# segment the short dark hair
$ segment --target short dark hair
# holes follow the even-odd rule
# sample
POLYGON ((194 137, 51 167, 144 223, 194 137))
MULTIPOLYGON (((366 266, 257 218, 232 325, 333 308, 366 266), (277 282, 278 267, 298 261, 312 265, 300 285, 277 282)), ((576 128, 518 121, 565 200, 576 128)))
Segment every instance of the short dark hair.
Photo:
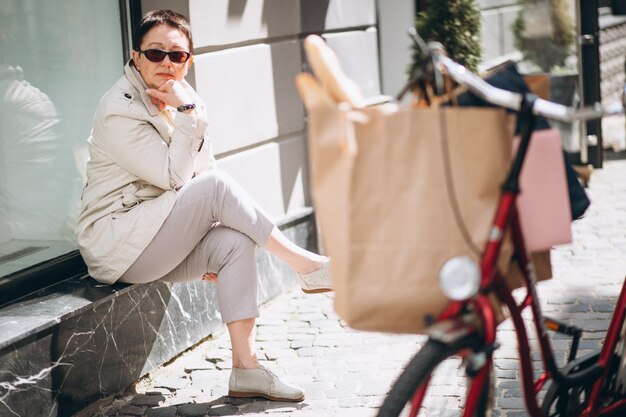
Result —
POLYGON ((133 49, 139 52, 141 43, 146 34, 154 27, 163 24, 167 25, 178 30, 185 35, 188 40, 190 52, 193 52, 193 41, 191 31, 191 27, 189 19, 185 16, 171 10, 161 9, 157 9, 146 13, 138 24, 135 30, 134 42, 133 49))

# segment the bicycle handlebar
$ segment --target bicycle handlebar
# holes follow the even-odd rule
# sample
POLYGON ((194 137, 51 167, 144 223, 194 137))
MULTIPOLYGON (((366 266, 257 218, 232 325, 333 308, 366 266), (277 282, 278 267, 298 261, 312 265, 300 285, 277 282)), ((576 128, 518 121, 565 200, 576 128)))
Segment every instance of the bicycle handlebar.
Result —
MULTIPOLYGON (((446 69, 448 74, 457 82, 468 87, 472 92, 490 103, 517 111, 520 110, 522 99, 520 94, 497 88, 489 84, 481 78, 467 70, 465 67, 457 63, 439 51, 435 51, 435 55, 438 62, 442 64, 446 69)), ((533 113, 550 119, 566 122, 572 122, 578 120, 587 120, 600 118, 604 116, 620 115, 625 113, 622 105, 608 106, 603 106, 599 103, 595 103, 595 105, 578 109, 566 106, 542 99, 537 98, 533 107, 533 113)))

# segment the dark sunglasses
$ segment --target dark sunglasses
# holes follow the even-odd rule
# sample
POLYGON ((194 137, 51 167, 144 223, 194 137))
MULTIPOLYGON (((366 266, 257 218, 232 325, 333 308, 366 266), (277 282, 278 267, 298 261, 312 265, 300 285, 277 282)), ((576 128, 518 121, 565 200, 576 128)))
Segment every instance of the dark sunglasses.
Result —
POLYGON ((161 62, 164 60, 166 55, 169 56, 170 61, 174 63, 186 63, 191 56, 191 52, 181 51, 169 51, 169 52, 158 49, 148 49, 146 50, 139 50, 139 53, 144 55, 149 61, 157 63, 157 62, 161 62))

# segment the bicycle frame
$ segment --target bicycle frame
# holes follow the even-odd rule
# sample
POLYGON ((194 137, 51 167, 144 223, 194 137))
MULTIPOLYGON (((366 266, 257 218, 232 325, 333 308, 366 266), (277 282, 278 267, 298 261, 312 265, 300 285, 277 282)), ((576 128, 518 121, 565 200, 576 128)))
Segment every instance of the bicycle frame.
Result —
MULTIPOLYGON (((533 98, 530 103, 524 102, 520 115, 526 118, 523 124, 522 139, 514 162, 503 188, 487 243, 481 259, 481 283, 478 295, 469 300, 450 303, 438 318, 437 322, 455 319, 470 307, 476 313, 486 356, 486 363, 475 376, 467 394, 464 417, 473 417, 482 390, 489 381, 489 374, 493 364, 492 352, 496 342, 497 318, 495 307, 488 298, 488 292, 494 292, 501 303, 507 306, 517 336, 520 361, 521 380, 527 410, 531 416, 543 416, 536 396, 549 380, 564 384, 593 384, 586 408, 578 417, 591 417, 608 416, 626 410, 626 399, 603 407, 602 390, 609 376, 609 364, 618 342, 625 318, 626 304, 626 286, 623 286, 607 332, 606 340, 601 350, 598 361, 592 368, 570 376, 563 375, 558 368, 542 314, 536 289, 536 276, 533 266, 528 257, 515 203, 519 193, 518 180, 528 147, 534 125, 532 113, 533 98), (526 295, 522 303, 517 303, 505 278, 498 272, 497 263, 507 230, 511 232, 513 247, 522 275, 523 284, 526 288, 526 295), (522 314, 525 309, 531 309, 532 322, 538 338, 544 372, 534 380, 529 341, 522 314)), ((410 417, 416 417, 426 393, 427 382, 414 394, 410 417)))
MULTIPOLYGON (((504 208, 501 218, 496 217, 495 226, 504 228, 510 215, 514 244, 522 272, 522 276, 527 293, 525 298, 519 305, 514 299, 506 281, 497 271, 493 260, 502 245, 502 238, 488 243, 482 266, 484 271, 483 278, 486 288, 493 285, 499 299, 508 307, 518 341, 518 349, 520 357, 520 368, 526 407, 531 416, 542 416, 536 396, 548 380, 563 378, 558 369, 542 315, 536 290, 536 278, 532 265, 527 258, 524 242, 515 208, 512 203, 507 211, 508 201, 515 201, 516 196, 506 191, 502 197, 500 207, 504 208), (528 335, 522 316, 523 310, 531 308, 533 324, 538 337, 544 371, 534 382, 528 335)), ((590 383, 595 380, 586 408, 579 417, 589 417, 608 416, 620 411, 626 410, 626 400, 621 400, 606 407, 602 407, 602 389, 609 375, 609 364, 616 347, 625 318, 626 300, 626 286, 623 286, 608 328, 605 342, 601 350, 597 364, 601 371, 599 377, 591 373, 581 379, 590 383)), ((493 343, 487 336, 484 343, 493 343)), ((489 304, 480 308, 494 308, 489 304)))

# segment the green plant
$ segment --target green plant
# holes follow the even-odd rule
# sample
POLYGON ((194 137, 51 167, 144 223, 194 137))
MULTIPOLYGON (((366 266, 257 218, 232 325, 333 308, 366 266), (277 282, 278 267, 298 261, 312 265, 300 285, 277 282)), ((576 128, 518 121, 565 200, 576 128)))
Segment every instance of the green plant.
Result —
MULTIPOLYGON (((480 12, 473 0, 426 0, 425 9, 419 13, 416 19, 415 27, 419 35, 426 41, 437 41, 443 44, 449 57, 463 65, 470 70, 476 72, 478 64, 481 59, 480 32, 480 12)), ((412 64, 410 69, 411 73, 417 65, 420 54, 414 45, 412 64)))
POLYGON ((566 58, 572 54, 572 49, 575 38, 575 28, 569 13, 567 0, 525 0, 512 27, 515 40, 515 45, 523 54, 525 59, 534 63, 546 72, 550 72, 556 67, 564 67, 566 58))

